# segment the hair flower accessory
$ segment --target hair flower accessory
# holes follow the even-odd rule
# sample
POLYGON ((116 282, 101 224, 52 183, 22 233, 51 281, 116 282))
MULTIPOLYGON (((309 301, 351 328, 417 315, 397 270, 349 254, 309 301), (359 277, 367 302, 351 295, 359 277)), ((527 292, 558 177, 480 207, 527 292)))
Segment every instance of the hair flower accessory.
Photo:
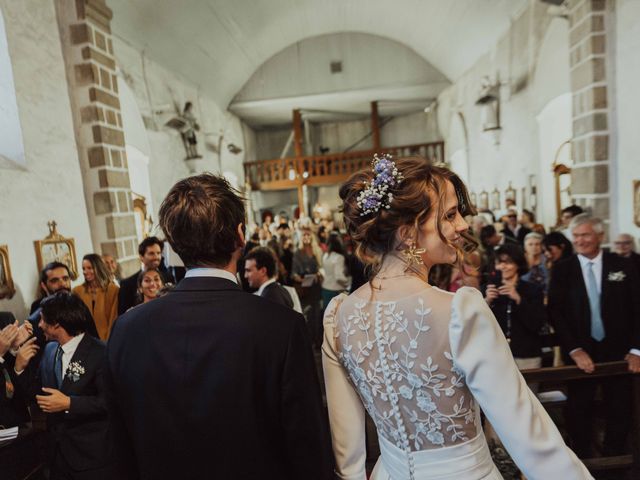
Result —
POLYGON ((361 211, 360 216, 364 216, 369 214, 378 212, 382 208, 389 209, 393 199, 393 195, 390 189, 397 186, 402 182, 403 178, 402 174, 397 170, 395 162, 392 161, 392 156, 388 154, 383 154, 381 158, 375 153, 372 165, 372 169, 374 173, 374 178, 370 183, 365 181, 366 188, 358 195, 357 204, 361 211))

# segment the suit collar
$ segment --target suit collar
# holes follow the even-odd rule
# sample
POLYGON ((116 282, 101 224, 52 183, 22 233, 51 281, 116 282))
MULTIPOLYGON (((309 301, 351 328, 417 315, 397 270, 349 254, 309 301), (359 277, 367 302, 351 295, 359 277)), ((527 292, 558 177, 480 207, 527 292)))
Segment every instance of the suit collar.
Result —
POLYGON ((256 295, 261 296, 264 291, 271 285, 275 283, 276 283, 276 278, 271 278, 261 285, 257 292, 255 292, 256 295))
MULTIPOLYGON (((78 362, 85 363, 84 361, 90 349, 91 343, 91 336, 85 333, 85 334, 78 344, 76 349, 70 360, 69 365, 73 364, 74 362, 78 362)), ((69 376, 65 374, 62 383, 61 390, 65 391, 65 387, 68 387, 70 381, 69 376)))
POLYGON ((182 281, 181 280, 173 291, 204 291, 227 290, 241 290, 241 287, 236 283, 227 278, 213 277, 201 277, 195 276, 193 277, 185 277, 182 281))

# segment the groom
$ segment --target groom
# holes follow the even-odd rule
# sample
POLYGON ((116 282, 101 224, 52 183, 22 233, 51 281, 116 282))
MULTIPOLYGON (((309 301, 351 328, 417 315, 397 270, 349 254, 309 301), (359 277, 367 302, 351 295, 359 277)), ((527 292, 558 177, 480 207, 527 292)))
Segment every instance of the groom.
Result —
POLYGON ((245 244, 244 232, 245 212, 243 201, 223 178, 207 173, 180 181, 169 192, 160 209, 160 224, 170 244, 188 268, 185 278, 173 291, 163 297, 130 310, 117 320, 108 345, 108 367, 116 414, 121 418, 131 459, 131 470, 141 479, 180 479, 214 478, 244 480, 263 478, 319 480, 332 478, 330 446, 311 347, 306 335, 303 317, 290 309, 242 291, 237 282, 236 268, 245 244))

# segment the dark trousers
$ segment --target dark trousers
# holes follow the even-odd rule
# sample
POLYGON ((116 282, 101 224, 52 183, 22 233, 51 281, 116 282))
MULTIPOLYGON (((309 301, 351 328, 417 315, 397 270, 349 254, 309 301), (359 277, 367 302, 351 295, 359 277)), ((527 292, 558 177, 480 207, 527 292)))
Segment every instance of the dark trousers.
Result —
POLYGON ((49 467, 49 480, 106 480, 125 479, 125 476, 120 476, 114 468, 108 466, 100 468, 81 471, 73 470, 62 454, 57 450, 54 454, 49 467))
MULTIPOLYGON (((605 423, 605 434, 603 448, 603 455, 608 456, 619 455, 624 453, 631 422, 632 408, 631 398, 632 394, 630 378, 626 377, 612 377, 604 379, 580 380, 569 382, 566 417, 573 450, 581 458, 591 458, 593 454, 591 447, 594 422, 594 404, 598 386, 602 388, 603 408, 605 423)), ((607 354, 602 342, 594 342, 587 351, 595 363, 618 360, 607 354)))

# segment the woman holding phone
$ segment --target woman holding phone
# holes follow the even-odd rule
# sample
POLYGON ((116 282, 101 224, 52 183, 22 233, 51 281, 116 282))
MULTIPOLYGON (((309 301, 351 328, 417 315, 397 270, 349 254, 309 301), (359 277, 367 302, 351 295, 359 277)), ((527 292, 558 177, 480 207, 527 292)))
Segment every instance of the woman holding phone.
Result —
POLYGON ((541 341, 539 333, 545 322, 544 293, 541 287, 533 283, 526 281, 521 278, 528 271, 528 264, 522 248, 518 245, 506 244, 495 250, 495 271, 490 275, 487 283, 482 289, 487 303, 490 307, 509 342, 512 353, 516 363, 521 370, 534 368, 539 368, 541 364, 541 341))

